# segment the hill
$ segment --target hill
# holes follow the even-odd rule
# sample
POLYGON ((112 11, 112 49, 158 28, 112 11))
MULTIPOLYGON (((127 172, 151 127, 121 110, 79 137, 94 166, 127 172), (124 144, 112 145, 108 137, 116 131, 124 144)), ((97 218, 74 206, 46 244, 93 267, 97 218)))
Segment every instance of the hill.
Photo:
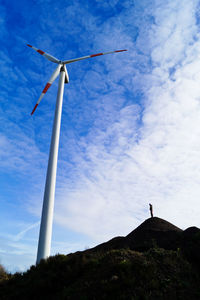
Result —
POLYGON ((102 299, 169 299, 200 299, 200 229, 192 226, 184 231, 170 223, 162 219, 154 217, 147 220, 125 237, 117 237, 107 242, 88 250, 66 255, 57 255, 41 262, 38 266, 33 266, 26 272, 21 274, 17 273, 6 277, 0 281, 0 299, 102 299))
POLYGON ((162 248, 170 250, 176 250, 180 245, 183 235, 183 230, 166 221, 162 219, 157 217, 153 217, 146 220, 139 226, 125 237, 116 237, 105 243, 99 245, 88 251, 97 251, 115 249, 129 249, 139 251, 144 251, 156 246, 162 248))

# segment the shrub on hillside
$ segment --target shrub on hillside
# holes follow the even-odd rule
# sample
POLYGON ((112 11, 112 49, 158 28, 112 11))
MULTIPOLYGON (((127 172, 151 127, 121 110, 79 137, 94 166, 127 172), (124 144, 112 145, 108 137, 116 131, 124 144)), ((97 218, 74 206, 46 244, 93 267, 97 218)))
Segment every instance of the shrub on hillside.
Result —
POLYGON ((1 264, 0 267, 0 282, 4 280, 7 280, 9 276, 5 269, 1 264))

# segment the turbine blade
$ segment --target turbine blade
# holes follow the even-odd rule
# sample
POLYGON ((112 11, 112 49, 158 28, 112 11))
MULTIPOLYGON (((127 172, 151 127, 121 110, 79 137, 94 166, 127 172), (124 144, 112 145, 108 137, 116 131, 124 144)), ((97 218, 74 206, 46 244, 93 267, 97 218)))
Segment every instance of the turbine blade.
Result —
POLYGON ((119 50, 108 52, 94 54, 78 58, 67 60, 62 62, 62 63, 67 64, 77 61, 79 61, 85 59, 94 57, 108 54, 122 52, 127 51, 126 49, 124 50, 119 50))
POLYGON ((37 107, 41 101, 47 91, 58 76, 60 72, 61 65, 59 64, 56 69, 53 73, 51 77, 50 78, 50 79, 43 90, 38 100, 31 113, 32 116, 35 111, 37 107))
POLYGON ((65 83, 69 83, 69 76, 65 65, 64 64, 65 76, 65 83))
POLYGON ((59 64, 60 62, 58 59, 47 53, 41 50, 36 48, 33 46, 29 44, 27 44, 27 46, 32 48, 37 52, 42 55, 47 59, 52 62, 57 63, 59 64))

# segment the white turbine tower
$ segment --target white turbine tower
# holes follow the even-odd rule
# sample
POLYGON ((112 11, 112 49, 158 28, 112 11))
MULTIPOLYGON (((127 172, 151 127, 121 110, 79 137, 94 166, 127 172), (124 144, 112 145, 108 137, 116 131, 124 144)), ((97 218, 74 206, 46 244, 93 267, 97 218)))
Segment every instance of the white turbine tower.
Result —
POLYGON ((54 204, 55 190, 56 178, 57 162, 59 141, 62 107, 64 87, 64 83, 69 83, 69 78, 68 73, 66 68, 66 64, 67 64, 85 59, 107 54, 122 52, 128 50, 118 50, 109 52, 99 53, 78 58, 67 60, 62 61, 28 44, 27 45, 52 62, 58 64, 50 79, 43 90, 41 95, 31 113, 32 116, 37 107, 45 94, 49 88, 58 76, 60 74, 59 84, 58 88, 56 106, 53 125, 51 141, 49 157, 46 179, 45 189, 44 193, 42 213, 38 246, 37 258, 36 263, 38 264, 41 259, 46 259, 50 254, 51 239, 52 233, 53 214, 54 204))

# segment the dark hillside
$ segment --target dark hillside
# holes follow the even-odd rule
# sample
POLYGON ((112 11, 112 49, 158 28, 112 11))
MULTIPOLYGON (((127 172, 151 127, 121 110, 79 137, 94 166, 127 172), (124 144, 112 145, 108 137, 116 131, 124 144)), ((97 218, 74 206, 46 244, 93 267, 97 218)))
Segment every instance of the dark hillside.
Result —
POLYGON ((172 250, 176 250, 180 245, 183 230, 164 220, 156 217, 152 218, 149 218, 138 227, 125 237, 127 241, 128 246, 135 250, 142 251, 149 249, 151 247, 157 246, 166 249, 172 250))
POLYGON ((170 250, 176 250, 180 245, 183 234, 183 230, 166 221, 162 219, 157 217, 153 217, 146 220, 139 226, 130 233, 125 237, 118 237, 114 238, 107 242, 99 245, 88 251, 97 251, 105 250, 126 248, 139 251, 144 251, 150 248, 155 246, 170 250))
POLYGON ((146 231, 160 231, 164 232, 171 231, 180 232, 184 231, 171 223, 163 219, 157 217, 153 217, 146 220, 134 230, 129 234, 126 237, 131 236, 135 233, 137 232, 142 233, 146 231))
POLYGON ((147 220, 125 237, 118 237, 96 247, 88 250, 67 255, 57 255, 52 257, 36 266, 32 266, 27 272, 5 277, 0 283, 0 299, 4 300, 17 299, 33 299, 37 300, 42 299, 75 299, 73 300, 86 299, 96 300, 105 299, 114 299, 141 300, 150 299, 171 300, 175 299, 188 300, 200 300, 200 229, 195 227, 191 227, 184 231, 164 220, 157 218, 152 218, 147 220))

